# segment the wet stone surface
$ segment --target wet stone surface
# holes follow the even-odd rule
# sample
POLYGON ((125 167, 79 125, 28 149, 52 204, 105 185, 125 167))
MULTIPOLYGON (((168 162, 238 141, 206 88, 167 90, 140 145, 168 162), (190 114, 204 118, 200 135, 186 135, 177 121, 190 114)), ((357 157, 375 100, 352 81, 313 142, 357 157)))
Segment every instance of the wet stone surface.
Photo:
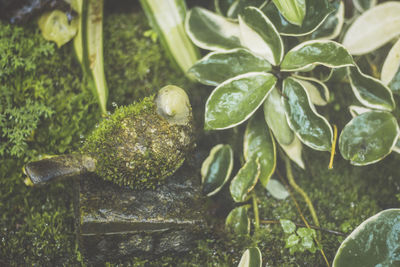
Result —
POLYGON ((123 188, 102 180, 94 175, 87 175, 76 182, 77 190, 75 201, 75 207, 78 238, 81 250, 87 262, 93 264, 108 261, 115 261, 134 256, 156 257, 166 253, 172 254, 186 252, 191 249, 196 240, 205 238, 204 233, 207 226, 205 219, 205 201, 201 194, 200 177, 194 170, 195 168, 185 163, 174 175, 166 179, 164 183, 154 189, 138 190, 133 190, 129 188, 123 188))

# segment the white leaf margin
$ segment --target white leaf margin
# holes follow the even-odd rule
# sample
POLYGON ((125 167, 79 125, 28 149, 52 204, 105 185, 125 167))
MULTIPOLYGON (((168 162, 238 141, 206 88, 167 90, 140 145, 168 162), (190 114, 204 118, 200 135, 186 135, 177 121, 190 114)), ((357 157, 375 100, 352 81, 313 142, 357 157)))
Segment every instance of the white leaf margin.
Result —
POLYGON ((388 85, 392 80, 396 74, 399 69, 400 65, 400 39, 398 39, 389 52, 384 62, 381 73, 381 80, 384 85, 388 85))
MULTIPOLYGON (((220 31, 228 36, 233 36, 240 40, 240 33, 239 24, 235 23, 220 15, 203 8, 198 8, 200 9, 211 18, 214 18, 221 26, 225 26, 220 31)), ((225 51, 230 50, 223 47, 216 45, 211 45, 196 38, 196 37, 190 29, 189 25, 189 21, 193 10, 192 9, 187 12, 185 20, 185 29, 186 33, 192 41, 195 44, 199 47, 206 50, 217 51, 225 51)))
MULTIPOLYGON (((330 64, 317 61, 317 62, 310 63, 302 67, 297 68, 293 69, 281 69, 282 72, 287 72, 304 71, 308 71, 311 69, 308 69, 318 65, 321 65, 332 69, 344 67, 354 66, 354 63, 349 64, 335 65, 330 64)), ((298 45, 286 53, 287 54, 290 52, 295 52, 299 50, 305 46, 314 44, 315 43, 334 43, 338 46, 341 47, 347 51, 348 51, 346 47, 339 43, 335 42, 331 40, 309 40, 298 45)))
POLYGON ((284 55, 284 47, 282 39, 279 33, 274 25, 265 14, 261 12, 258 8, 252 7, 247 8, 254 10, 260 14, 265 21, 272 29, 278 38, 280 45, 280 49, 281 53, 280 53, 278 62, 275 61, 275 57, 270 45, 265 42, 259 35, 259 34, 249 27, 244 21, 241 16, 239 16, 240 38, 241 44, 257 55, 258 55, 268 60, 271 64, 275 66, 279 64, 282 60, 284 55), (257 42, 258 43, 263 42, 268 49, 253 49, 253 44, 257 42), (244 33, 247 31, 256 38, 252 43, 248 43, 247 38, 245 38, 244 33), (260 51, 265 50, 265 53, 260 53, 260 51))
MULTIPOLYGON (((215 158, 215 154, 224 146, 226 146, 223 144, 218 144, 211 149, 208 157, 203 161, 200 172, 201 174, 201 183, 204 184, 205 177, 207 174, 210 165, 214 159, 215 158)), ((223 183, 217 188, 213 191, 207 194, 208 197, 214 195, 221 190, 221 189, 226 183, 229 179, 231 175, 233 168, 233 151, 231 147, 229 145, 230 162, 228 168, 226 177, 224 179, 223 183)))
POLYGON ((380 47, 392 39, 400 34, 400 2, 394 1, 389 1, 380 4, 368 10, 355 20, 351 26, 350 26, 345 34, 342 42, 345 47, 347 47, 349 52, 354 55, 361 55, 366 54, 380 47), (371 32, 379 34, 379 36, 372 36, 371 32), (387 27, 377 27, 382 25, 387 27), (369 32, 369 36, 365 34, 369 32))
MULTIPOLYGON (((321 118, 328 127, 330 131, 331 142, 333 143, 333 132, 332 127, 327 119, 318 113, 314 105, 311 101, 309 94, 304 86, 296 78, 292 77, 287 77, 283 82, 283 88, 285 87, 284 84, 286 79, 292 79, 299 83, 302 87, 306 94, 308 101, 308 103, 312 111, 317 117, 321 118)), ((286 112, 286 117, 289 127, 290 127, 301 142, 315 150, 322 151, 327 151, 325 150, 321 150, 309 145, 309 142, 302 139, 302 138, 293 128, 293 126, 290 121, 289 118, 288 114, 286 112)), ((284 103, 285 98, 283 95, 280 100, 284 103)))
MULTIPOLYGON (((348 76, 352 90, 358 101, 365 106, 369 108, 380 110, 389 111, 391 113, 392 109, 388 109, 380 105, 372 104, 361 97, 361 95, 358 90, 356 86, 354 86, 350 73, 351 71, 348 67, 348 76)), ((371 76, 365 74, 360 70, 358 66, 354 66, 358 69, 358 71, 364 78, 372 80, 382 85, 389 93, 391 97, 391 102, 394 103, 394 110, 395 108, 395 101, 392 92, 390 88, 385 85, 379 80, 371 76)))

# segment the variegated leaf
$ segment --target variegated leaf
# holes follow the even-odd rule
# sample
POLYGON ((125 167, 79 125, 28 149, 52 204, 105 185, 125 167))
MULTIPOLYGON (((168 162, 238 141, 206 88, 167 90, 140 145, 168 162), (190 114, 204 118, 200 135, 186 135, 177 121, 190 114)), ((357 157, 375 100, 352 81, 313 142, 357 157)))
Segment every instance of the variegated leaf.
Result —
POLYGON ((399 127, 395 118, 391 113, 384 111, 369 111, 371 112, 366 112, 354 118, 345 126, 340 135, 339 140, 339 146, 342 157, 348 160, 354 165, 366 165, 374 163, 382 159, 390 153, 395 145, 399 135, 399 127))
POLYGON ((197 62, 190 68, 189 73, 193 74, 198 81, 204 84, 217 86, 223 82, 238 75, 250 72, 267 72, 271 70, 271 66, 269 62, 264 59, 254 55, 247 50, 242 48, 235 49, 221 52, 212 52, 197 62))
POLYGON ((219 144, 212 148, 208 157, 204 161, 201 168, 202 184, 203 193, 208 196, 211 196, 215 194, 220 191, 223 186, 228 180, 232 171, 233 165, 233 152, 230 145, 225 145, 219 144))
POLYGON ((244 156, 245 160, 247 161, 253 158, 258 158, 260 166, 260 174, 259 179, 264 187, 267 185, 269 180, 275 169, 276 165, 276 152, 275 143, 273 139, 267 124, 266 123, 262 112, 256 112, 249 121, 246 128, 244 136, 244 148, 243 146, 244 156))
POLYGON ((186 14, 185 25, 186 32, 192 41, 198 46, 203 49, 221 51, 241 47, 240 40, 240 32, 239 25, 217 14, 200 7, 195 7, 186 14))
POLYGON ((393 96, 391 90, 380 81, 370 76, 364 74, 360 71, 358 67, 349 67, 348 69, 350 82, 352 90, 356 97, 361 103, 367 107, 371 108, 384 110, 391 111, 395 108, 395 104, 393 96))
POLYGON ((400 38, 393 46, 384 62, 382 69, 381 76, 381 81, 391 89, 393 93, 400 94, 400 38))
POLYGON ((268 73, 253 72, 241 75, 228 80, 218 86, 211 94, 206 102, 205 117, 205 129, 222 129, 231 128, 247 120, 258 108, 265 100, 269 91, 274 87, 277 80, 276 77, 268 73))
POLYGON ((268 60, 273 65, 278 65, 281 61, 283 57, 283 44, 279 34, 270 20, 258 9, 254 7, 247 7, 239 17, 239 22, 241 34, 241 44, 246 47, 256 54, 268 60))
POLYGON ((325 151, 330 151, 332 146, 333 132, 331 126, 325 118, 317 113, 314 106, 311 102, 307 92, 300 82, 293 78, 289 77, 283 81, 283 94, 282 98, 284 103, 289 125, 304 144, 316 150, 325 151))
POLYGON ((360 55, 368 53, 380 47, 392 39, 400 34, 400 2, 394 1, 390 1, 378 5, 370 9, 357 18, 347 31, 343 40, 343 44, 352 55, 360 55))

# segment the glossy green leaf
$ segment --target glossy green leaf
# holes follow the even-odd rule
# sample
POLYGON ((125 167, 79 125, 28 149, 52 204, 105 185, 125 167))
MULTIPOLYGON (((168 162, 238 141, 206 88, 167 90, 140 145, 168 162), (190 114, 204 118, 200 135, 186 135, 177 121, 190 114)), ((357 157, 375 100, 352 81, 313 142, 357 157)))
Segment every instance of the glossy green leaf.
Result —
POLYGON ((381 73, 381 81, 391 89, 393 93, 400 94, 400 38, 393 46, 390 51, 384 62, 381 73))
POLYGON ((245 161, 247 161, 253 158, 258 158, 260 166, 260 174, 259 179, 264 187, 267 185, 269 180, 275 169, 276 165, 276 152, 275 143, 272 137, 269 129, 266 123, 262 112, 257 112, 248 122, 244 136, 244 149, 243 147, 245 161))
POLYGON ((366 220, 355 229, 342 243, 337 252, 333 262, 333 267, 342 267, 389 266, 400 266, 400 209, 389 209, 380 212, 366 220))
POLYGON ((256 54, 268 60, 272 65, 277 65, 282 61, 284 50, 282 41, 279 34, 270 20, 258 9, 254 7, 248 7, 243 11, 239 17, 239 22, 241 34, 241 44, 246 47, 256 54))
POLYGON ((296 229, 296 226, 292 221, 284 219, 280 219, 280 223, 284 232, 288 234, 294 233, 296 229))
POLYGON ((211 196, 215 194, 220 191, 223 186, 228 180, 232 171, 233 165, 233 152, 230 145, 225 145, 219 144, 212 148, 208 157, 204 161, 201 168, 202 184, 202 190, 204 195, 211 196))
POLYGON ((261 267, 262 265, 262 258, 261 251, 256 247, 251 247, 253 248, 248 248, 243 254, 238 266, 239 267, 261 267))
POLYGON ((316 231, 314 229, 303 227, 299 227, 301 228, 297 229, 296 233, 301 237, 316 237, 316 231))
POLYGON ((260 176, 261 170, 260 162, 258 158, 253 157, 248 160, 242 167, 238 172, 231 182, 230 187, 230 192, 232 197, 235 202, 244 202, 248 200, 250 196, 250 192, 252 191, 256 184, 260 176))
POLYGON ((250 6, 259 8, 266 4, 269 1, 265 0, 236 0, 230 7, 228 11, 227 12, 227 17, 231 18, 232 19, 237 19, 240 14, 246 9, 244 8, 250 7, 250 6))
POLYGON ((243 74, 228 80, 216 87, 209 97, 206 103, 205 114, 205 129, 224 129, 233 127, 243 122, 249 118, 265 100, 269 91, 274 87, 277 79, 273 74, 257 72, 253 72, 251 73, 243 74))
POLYGON ((290 128, 287 122, 284 105, 281 100, 281 96, 279 93, 277 88, 273 88, 269 94, 263 105, 264 113, 264 117, 269 127, 273 133, 279 144, 288 145, 292 143, 294 138, 294 132, 290 128))
POLYGON ((337 38, 340 33, 342 29, 344 20, 344 2, 342 1, 337 0, 331 4, 335 7, 335 12, 330 14, 329 15, 326 19, 311 35, 311 39, 327 39, 331 40, 337 38))
POLYGON ((380 81, 370 76, 363 74, 357 67, 348 68, 350 82, 352 90, 356 97, 361 103, 367 107, 371 108, 384 110, 391 111, 395 108, 395 104, 393 96, 391 90, 387 87, 380 81))
POLYGON ((356 9, 360 12, 362 13, 371 8, 375 6, 377 2, 377 0, 353 0, 353 4, 356 9))
POLYGON ((368 53, 380 47, 400 34, 400 2, 394 1, 390 1, 378 5, 368 10, 355 20, 346 33, 343 40, 343 44, 352 55, 360 55, 368 53))
MULTIPOLYGON (((312 249, 312 248, 314 245, 314 241, 312 237, 310 236, 306 236, 302 238, 301 243, 302 246, 307 249, 312 249)), ((306 227, 305 229, 307 229, 306 227)), ((312 230, 311 228, 310 230, 312 230)))
POLYGON ((189 71, 191 73, 195 76, 198 81, 204 84, 217 86, 226 80, 245 73, 252 72, 267 72, 271 70, 271 66, 269 62, 264 59, 254 55, 247 50, 242 48, 230 50, 224 52, 214 52, 210 53, 191 67, 189 71))
POLYGON ((265 6, 262 10, 275 26, 280 34, 284 35, 295 36, 300 36, 310 34, 322 24, 330 13, 334 12, 334 8, 330 4, 328 0, 305 0, 306 10, 302 25, 300 26, 292 24, 285 19, 273 3, 271 2, 265 6))
POLYGON ((310 66, 321 65, 331 68, 337 68, 354 65, 352 57, 343 46, 333 41, 325 40, 312 40, 300 44, 289 51, 285 56, 282 62, 281 67, 281 71, 296 71, 307 70, 310 66))
POLYGON ((225 227, 228 229, 227 230, 238 235, 246 235, 250 233, 250 220, 247 212, 250 205, 245 205, 234 208, 227 216, 225 223, 225 227))
POLYGON ((194 43, 201 48, 209 50, 218 50, 218 51, 231 49, 241 47, 240 40, 240 32, 239 25, 217 14, 200 7, 195 7, 187 13, 185 24, 185 28, 188 35, 193 42, 194 43))
POLYGON ((289 192, 286 189, 280 182, 275 179, 270 179, 266 187, 267 191, 275 198, 281 200, 285 199, 289 196, 289 192))
POLYGON ((306 5, 305 0, 273 0, 273 2, 277 8, 286 20, 291 23, 300 26, 302 25, 304 17, 305 17, 306 9, 306 5))
POLYGON ((293 75, 302 85, 306 90, 309 96, 311 101, 314 105, 323 106, 327 104, 329 100, 330 97, 329 90, 325 84, 315 78, 296 76, 293 75))
POLYGON ((395 145, 399 135, 399 127, 395 118, 391 113, 383 111, 369 111, 371 112, 366 112, 354 118, 345 126, 340 135, 339 140, 339 148, 343 158, 347 159, 354 165, 366 165, 374 163, 382 159, 390 153, 395 145))
POLYGON ((291 235, 287 238, 285 247, 288 248, 290 248, 296 245, 300 242, 300 237, 298 235, 294 234, 291 235))
POLYGON ((283 82, 283 99, 288 120, 289 125, 304 144, 316 150, 327 151, 331 150, 333 134, 331 126, 326 119, 317 113, 304 87, 296 79, 288 77, 283 82))

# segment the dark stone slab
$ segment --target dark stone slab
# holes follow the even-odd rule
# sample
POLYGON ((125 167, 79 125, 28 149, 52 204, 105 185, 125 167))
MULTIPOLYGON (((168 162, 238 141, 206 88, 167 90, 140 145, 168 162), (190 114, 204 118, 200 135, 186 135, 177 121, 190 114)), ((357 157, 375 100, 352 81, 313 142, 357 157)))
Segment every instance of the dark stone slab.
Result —
POLYGON ((205 200, 201 194, 200 179, 198 168, 185 163, 177 172, 155 188, 140 191, 120 187, 105 181, 94 175, 87 175, 76 181, 77 191, 75 206, 78 238, 81 250, 88 264, 94 264, 106 261, 117 261, 140 255, 150 258, 166 254, 177 254, 189 251, 193 246, 196 240, 204 238, 207 227, 205 216, 205 200))

